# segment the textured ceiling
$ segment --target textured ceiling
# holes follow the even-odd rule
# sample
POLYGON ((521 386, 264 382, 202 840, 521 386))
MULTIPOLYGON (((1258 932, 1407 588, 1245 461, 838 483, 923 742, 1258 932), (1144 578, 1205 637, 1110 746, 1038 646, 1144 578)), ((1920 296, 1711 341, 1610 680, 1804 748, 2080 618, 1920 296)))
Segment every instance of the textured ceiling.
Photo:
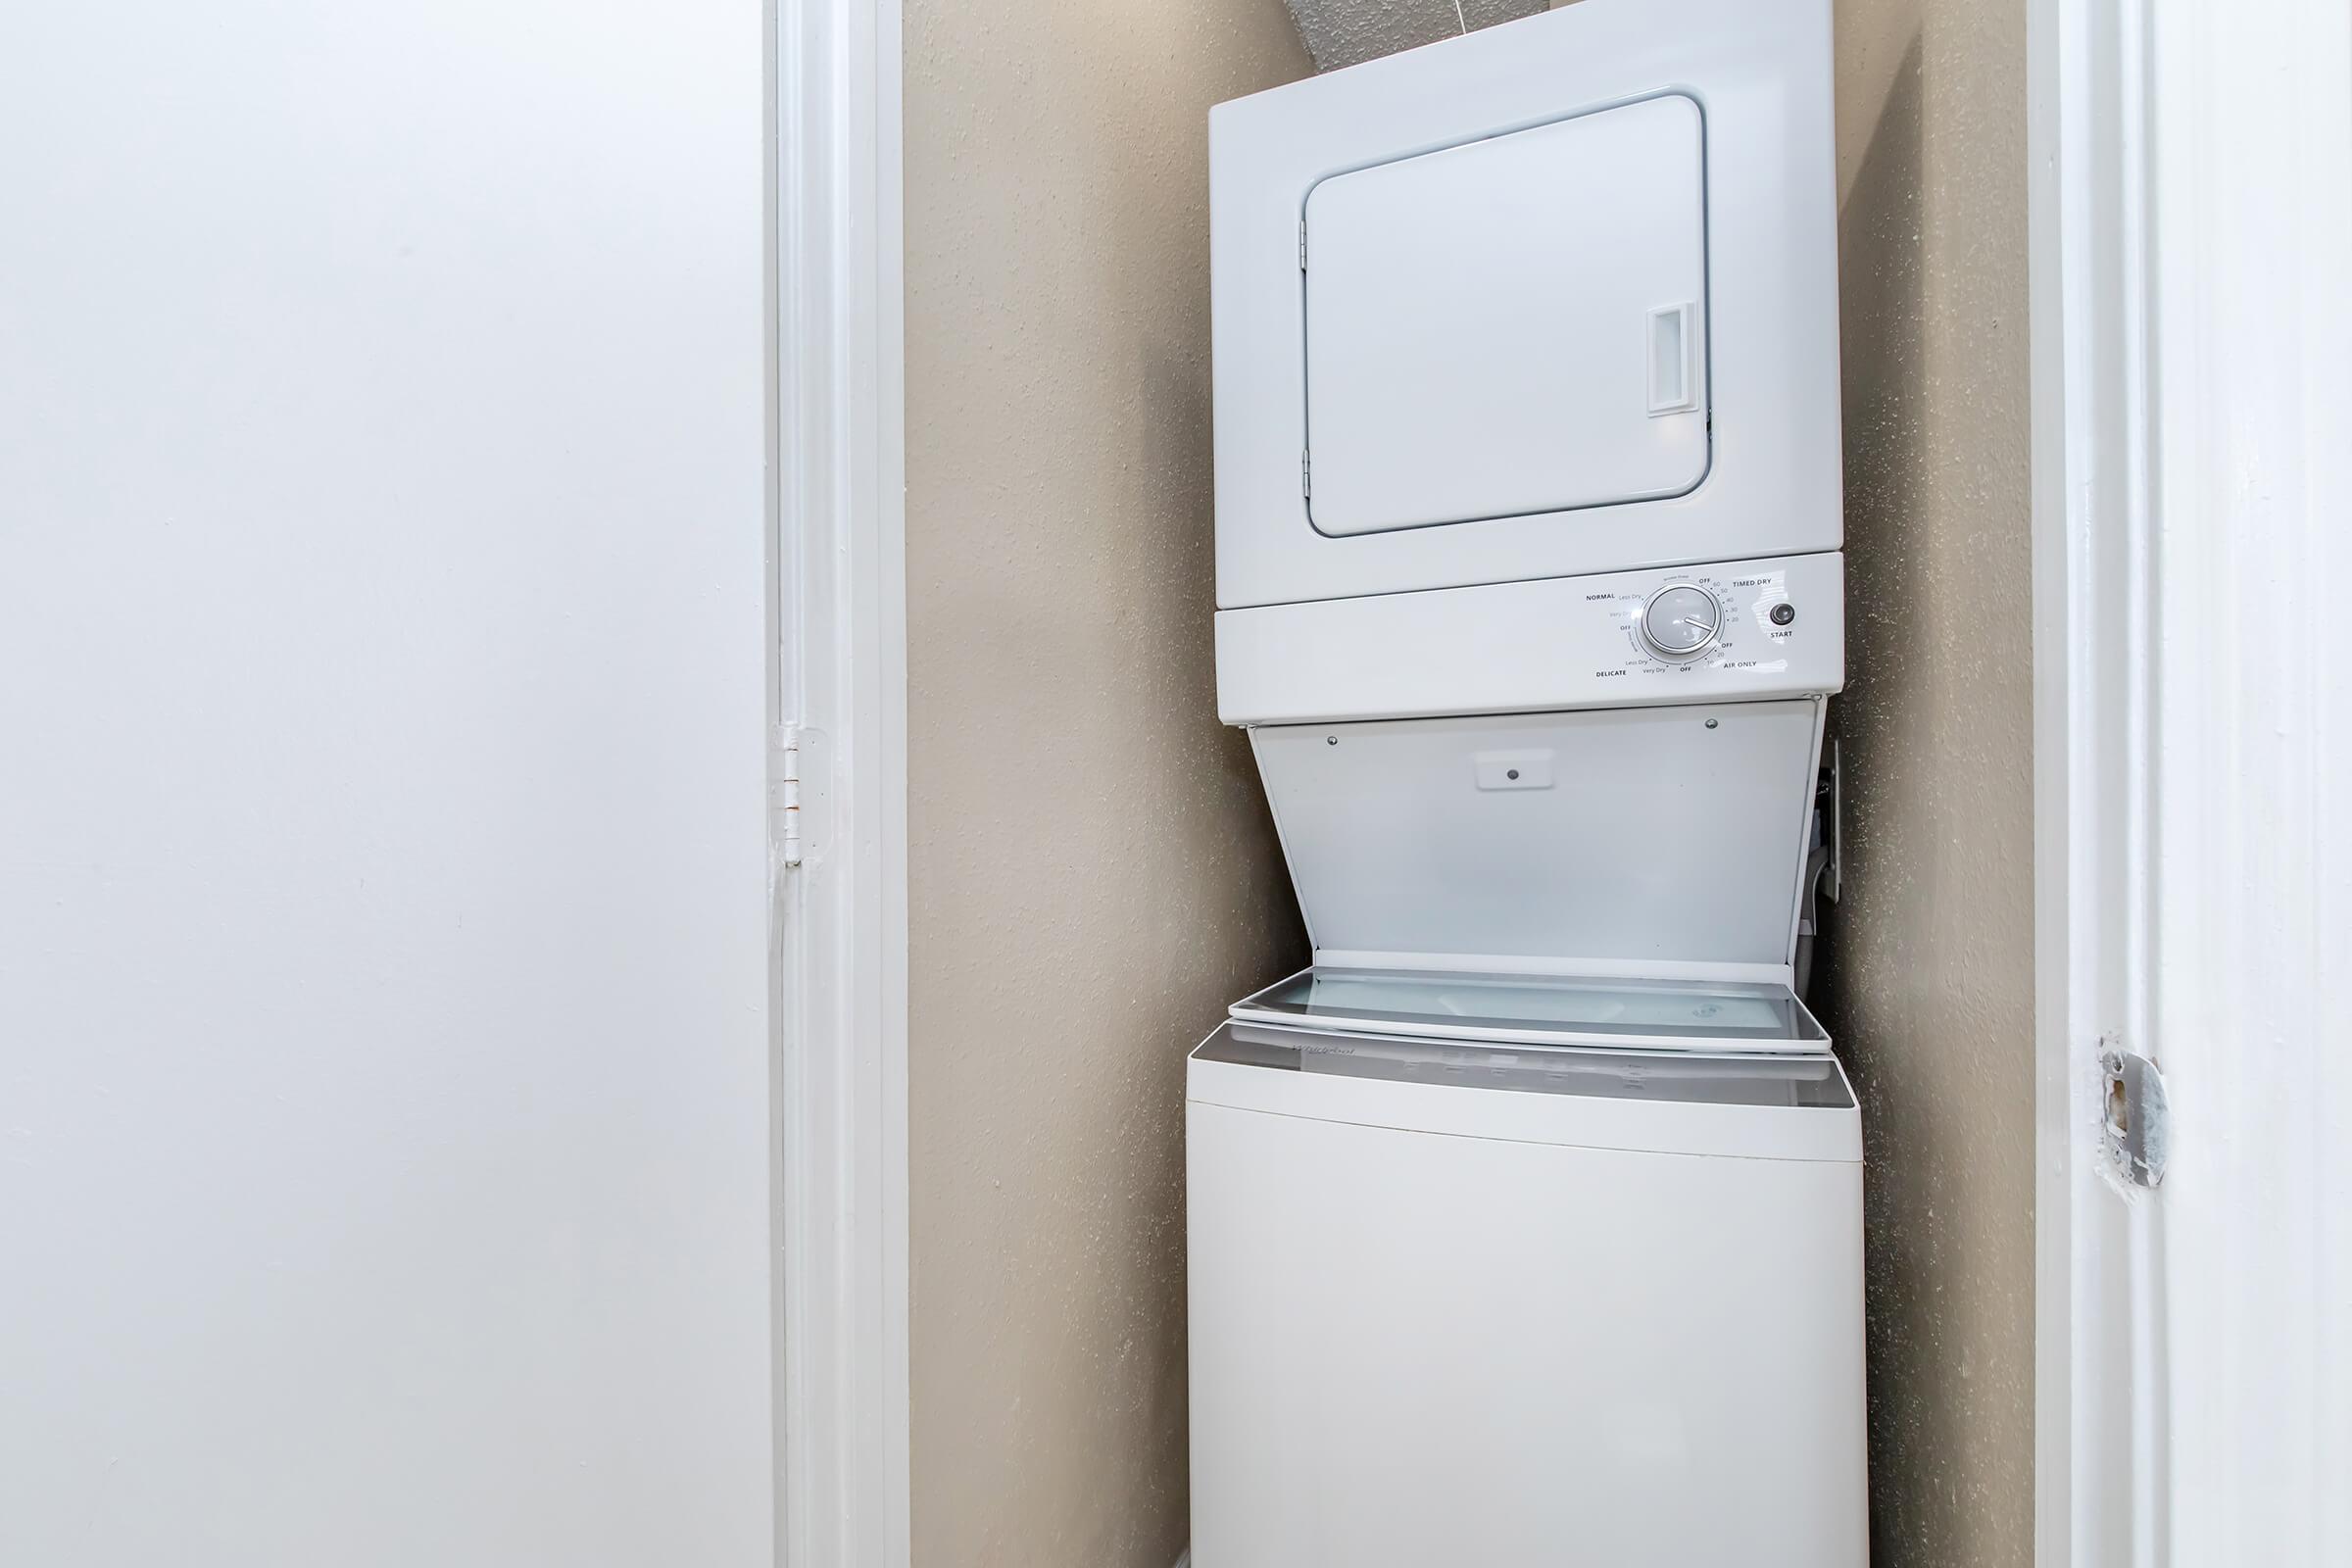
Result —
POLYGON ((1459 0, 1458 11, 1455 0, 1285 0, 1319 72, 1346 67, 1547 9, 1547 0, 1459 0))

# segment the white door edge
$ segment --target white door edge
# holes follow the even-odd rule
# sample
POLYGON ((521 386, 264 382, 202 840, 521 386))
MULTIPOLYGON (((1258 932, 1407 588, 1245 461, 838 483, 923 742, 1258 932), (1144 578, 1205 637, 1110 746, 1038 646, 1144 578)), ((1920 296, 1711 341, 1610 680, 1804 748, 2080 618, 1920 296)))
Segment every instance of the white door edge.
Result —
POLYGON ((2352 12, 2324 0, 2251 0, 2221 13, 2179 0, 2033 0, 2028 13, 2034 497, 2037 1144, 2036 1560, 2096 1568, 2216 1561, 2335 1563, 2352 1551, 2352 1504, 2339 1480, 2352 1444, 2352 1367, 2339 1323, 2352 1221, 2352 1056, 2345 1051, 2343 953, 2352 950, 2352 826, 2341 805, 2352 770, 2352 686, 2330 633, 2337 586, 2351 576, 2352 296, 2352 12), (2164 1089, 2162 1185, 2129 1181, 2103 1128, 2105 1053, 2154 1062, 2164 1089))
POLYGON ((778 1051, 778 1537, 784 1568, 902 1568, 909 1559, 906 1120, 906 887, 901 25, 899 7, 845 0, 778 0, 774 8, 774 256, 779 758, 797 764, 778 778, 775 886, 778 1051))

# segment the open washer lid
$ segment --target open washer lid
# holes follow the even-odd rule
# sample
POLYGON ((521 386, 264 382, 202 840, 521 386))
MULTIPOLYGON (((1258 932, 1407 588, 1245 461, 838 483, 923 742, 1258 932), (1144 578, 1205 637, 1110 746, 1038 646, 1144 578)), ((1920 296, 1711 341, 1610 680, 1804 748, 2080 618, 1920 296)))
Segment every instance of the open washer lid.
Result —
POLYGON ((1315 966, 1231 1004, 1234 1020, 1436 1040, 1502 1042, 1566 1047, 1732 1054, 1820 1054, 1831 1047, 1827 1033, 1787 986, 1774 982, 1646 979, 1315 966))
POLYGON ((1314 950, 1314 967, 1233 1005, 1235 1019, 1426 1038, 1723 1053, 1822 1054, 1829 1038, 1791 991, 1800 883, 1807 861, 1823 705, 1815 699, 1255 728, 1251 739, 1314 950))
POLYGON ((1250 737, 1318 964, 1369 968, 1788 981, 1813 802, 1823 704, 1802 699, 1509 715, 1255 727, 1250 737))

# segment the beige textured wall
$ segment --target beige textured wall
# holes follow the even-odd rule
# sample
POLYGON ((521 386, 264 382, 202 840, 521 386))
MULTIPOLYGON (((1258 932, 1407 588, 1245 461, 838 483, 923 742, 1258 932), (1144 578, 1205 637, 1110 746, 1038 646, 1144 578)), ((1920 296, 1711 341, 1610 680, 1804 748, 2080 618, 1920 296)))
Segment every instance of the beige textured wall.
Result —
POLYGON ((1838 0, 1837 26, 1849 616, 1849 687, 1833 711, 1846 765, 1846 902, 1832 913, 1817 1000, 1857 1075, 1868 1128, 1874 1563, 1883 1568, 2023 1568, 2032 1561, 2032 869, 2024 0, 1838 0))
POLYGON ((1169 1568, 1187 1540, 1181 1062, 1232 998, 1303 960, 1303 939, 1245 743, 1214 719, 1205 113, 1210 103, 1305 74, 1309 66, 1279 0, 1209 0, 1180 7, 1101 0, 906 0, 905 12, 909 681, 911 1266, 913 1540, 916 1568, 1169 1568))
MULTIPOLYGON (((912 949, 914 1533, 917 1566, 1164 1564, 1184 1541, 1180 1053, 1230 997, 1300 956, 1288 892, 1243 747, 1214 725, 1208 655, 1209 543, 1203 108, 1308 69, 1276 0, 1151 10, 1071 0, 966 7, 907 0, 906 129, 912 949)), ((1847 761, 1847 890, 1825 940, 1816 1000, 1854 1066, 1870 1126, 1874 1560, 1887 1568, 2030 1564, 2032 1443, 2031 843, 2023 0, 1838 0, 1838 58, 1852 680, 1834 716, 1847 761)))

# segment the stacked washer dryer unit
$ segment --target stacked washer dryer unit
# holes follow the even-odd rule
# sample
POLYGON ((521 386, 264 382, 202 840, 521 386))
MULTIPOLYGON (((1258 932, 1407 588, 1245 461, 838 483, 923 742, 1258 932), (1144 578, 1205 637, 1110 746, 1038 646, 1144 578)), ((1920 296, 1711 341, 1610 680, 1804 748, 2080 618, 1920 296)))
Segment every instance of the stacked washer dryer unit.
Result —
POLYGON ((1313 945, 1314 967, 1239 1003, 1188 1064, 1194 1561, 1198 1568, 1497 1568, 1553 1564, 1850 1568, 1866 1560, 1860 1116, 1828 1040, 1792 989, 1827 698, 1842 684, 1840 460, 1828 0, 1587 0, 1575 6, 1221 106, 1211 115, 1219 693, 1222 718, 1249 730, 1313 945))

